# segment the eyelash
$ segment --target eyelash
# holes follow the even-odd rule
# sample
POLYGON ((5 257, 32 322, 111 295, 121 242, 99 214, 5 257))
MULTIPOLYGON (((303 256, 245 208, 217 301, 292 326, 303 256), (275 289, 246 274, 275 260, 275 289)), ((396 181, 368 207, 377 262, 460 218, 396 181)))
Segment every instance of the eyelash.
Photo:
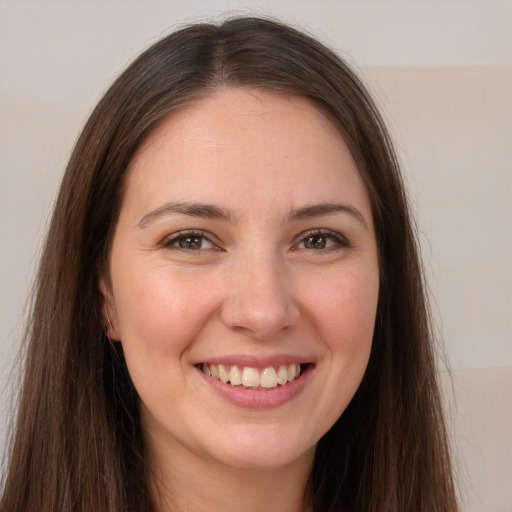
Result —
MULTIPOLYGON (((342 249, 346 249, 351 247, 350 242, 343 236, 338 233, 324 229, 313 229, 300 234, 295 240, 299 240, 293 244, 292 250, 308 250, 318 252, 334 251, 342 249), (316 248, 312 247, 299 247, 299 245, 308 243, 307 240, 312 238, 323 239, 326 245, 332 244, 331 246, 316 248)), ((174 234, 162 242, 162 247, 166 249, 176 249, 188 252, 198 252, 206 250, 219 250, 218 246, 211 240, 209 234, 198 230, 186 230, 174 234), (200 246, 198 248, 188 247, 183 247, 179 246, 180 240, 185 240, 194 238, 199 239, 200 246), (211 247, 203 248, 204 243, 211 244, 211 247)))

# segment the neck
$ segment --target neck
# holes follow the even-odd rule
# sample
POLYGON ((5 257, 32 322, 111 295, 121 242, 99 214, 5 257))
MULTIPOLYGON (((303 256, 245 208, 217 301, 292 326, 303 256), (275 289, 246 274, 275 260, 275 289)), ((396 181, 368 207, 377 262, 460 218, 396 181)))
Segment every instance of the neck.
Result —
POLYGON ((199 457, 194 454, 180 452, 174 449, 167 452, 160 447, 149 454, 154 471, 154 478, 151 483, 157 512, 246 512, 268 512, 268 510, 278 510, 282 512, 310 512, 312 508, 308 494, 308 481, 312 468, 314 453, 314 448, 286 466, 277 468, 239 469, 224 465, 206 457, 199 457))

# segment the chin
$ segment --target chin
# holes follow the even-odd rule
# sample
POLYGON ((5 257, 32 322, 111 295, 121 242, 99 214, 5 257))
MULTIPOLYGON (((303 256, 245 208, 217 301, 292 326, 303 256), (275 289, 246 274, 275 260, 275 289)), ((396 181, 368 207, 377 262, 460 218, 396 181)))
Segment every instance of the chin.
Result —
POLYGON ((238 436, 232 436, 228 446, 223 450, 211 455, 219 462, 226 466, 239 470, 256 471, 274 471, 292 465, 296 462, 309 458, 313 459, 316 444, 305 444, 298 441, 294 443, 290 436, 282 433, 272 432, 261 435, 251 435, 249 430, 238 436))

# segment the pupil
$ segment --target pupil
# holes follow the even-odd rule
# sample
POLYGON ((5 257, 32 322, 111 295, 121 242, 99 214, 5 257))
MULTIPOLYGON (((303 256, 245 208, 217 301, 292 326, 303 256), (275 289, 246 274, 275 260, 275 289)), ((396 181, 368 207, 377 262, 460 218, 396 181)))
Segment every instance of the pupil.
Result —
POLYGON ((187 236, 189 237, 180 238, 179 243, 180 248, 191 249, 197 249, 201 247, 201 237, 195 236, 187 236))
POLYGON ((311 236, 306 239, 306 244, 305 242, 306 247, 311 248, 321 248, 319 249, 325 248, 326 244, 326 240, 325 237, 321 236, 311 236))

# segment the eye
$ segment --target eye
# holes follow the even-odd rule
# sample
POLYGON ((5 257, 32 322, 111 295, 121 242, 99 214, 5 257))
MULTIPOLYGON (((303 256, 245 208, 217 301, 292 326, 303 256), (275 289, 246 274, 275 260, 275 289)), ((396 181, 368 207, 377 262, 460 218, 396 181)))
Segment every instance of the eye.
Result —
POLYGON ((209 250, 217 248, 202 232, 182 232, 172 236, 164 241, 162 245, 166 248, 175 249, 180 249, 192 251, 209 250))
POLYGON ((339 234, 328 230, 314 230, 302 234, 300 241, 295 246, 296 249, 300 249, 317 250, 316 251, 334 249, 344 247, 349 247, 349 243, 346 238, 339 234))

